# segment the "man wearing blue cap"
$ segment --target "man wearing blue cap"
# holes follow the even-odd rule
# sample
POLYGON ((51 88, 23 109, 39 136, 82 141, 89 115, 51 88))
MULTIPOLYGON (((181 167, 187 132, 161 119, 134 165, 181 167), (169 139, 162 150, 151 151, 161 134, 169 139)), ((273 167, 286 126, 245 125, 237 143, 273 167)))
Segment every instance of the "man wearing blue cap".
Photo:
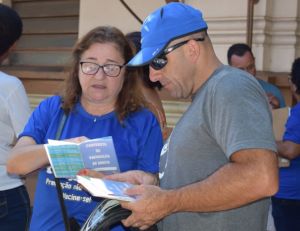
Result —
POLYGON ((137 196, 136 202, 122 202, 122 207, 129 209, 133 213, 122 223, 126 226, 138 227, 143 230, 157 222, 159 230, 168 231, 265 231, 268 217, 269 199, 278 189, 278 173, 275 142, 272 131, 271 116, 265 94, 253 76, 243 71, 222 64, 215 55, 211 41, 207 33, 207 24, 203 19, 200 11, 188 5, 180 3, 170 3, 155 11, 147 17, 142 26, 142 49, 127 65, 132 66, 150 65, 150 80, 159 81, 175 98, 183 98, 192 97, 192 103, 177 124, 162 150, 160 165, 160 187, 146 184, 153 182, 146 173, 135 171, 114 175, 108 178, 118 180, 126 180, 140 185, 127 190, 126 194, 137 196))

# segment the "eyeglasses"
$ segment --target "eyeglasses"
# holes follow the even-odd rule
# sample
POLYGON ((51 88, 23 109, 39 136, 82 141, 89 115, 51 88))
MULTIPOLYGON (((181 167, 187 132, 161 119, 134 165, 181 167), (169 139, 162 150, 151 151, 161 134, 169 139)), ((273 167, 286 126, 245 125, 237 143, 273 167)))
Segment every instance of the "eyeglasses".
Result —
POLYGON ((104 73, 104 74, 110 77, 117 77, 120 73, 123 66, 124 68, 124 65, 111 64, 107 64, 101 65, 91 62, 85 62, 81 61, 80 64, 82 73, 86 74, 87 75, 94 75, 98 72, 101 67, 104 73))
MULTIPOLYGON (((187 43, 193 39, 188 39, 190 40, 183 41, 176 44, 172 46, 165 49, 162 54, 158 57, 154 58, 150 64, 150 65, 153 69, 158 70, 162 69, 168 63, 168 59, 167 59, 166 55, 183 45, 187 43)), ((197 41, 203 41, 206 39, 204 38, 198 38, 193 40, 197 41)))

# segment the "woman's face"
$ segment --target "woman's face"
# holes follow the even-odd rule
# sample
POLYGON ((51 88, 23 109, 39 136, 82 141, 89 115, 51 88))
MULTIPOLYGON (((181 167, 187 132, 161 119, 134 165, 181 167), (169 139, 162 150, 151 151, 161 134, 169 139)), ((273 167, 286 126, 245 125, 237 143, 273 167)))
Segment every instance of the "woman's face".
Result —
POLYGON ((124 80, 125 67, 120 67, 120 73, 115 77, 111 77, 107 75, 117 75, 119 67, 116 65, 123 65, 125 61, 121 54, 114 43, 95 43, 88 48, 82 55, 80 62, 88 62, 80 65, 82 66, 79 69, 79 80, 82 90, 82 102, 86 104, 103 104, 107 105, 114 106, 117 99, 118 95, 122 88, 124 80), (85 74, 88 72, 93 73, 98 69, 98 65, 102 66, 105 65, 105 70, 108 74, 105 74, 104 70, 101 66, 97 73, 93 74, 85 74), (82 69, 85 64, 84 71, 86 73, 83 73, 82 69))

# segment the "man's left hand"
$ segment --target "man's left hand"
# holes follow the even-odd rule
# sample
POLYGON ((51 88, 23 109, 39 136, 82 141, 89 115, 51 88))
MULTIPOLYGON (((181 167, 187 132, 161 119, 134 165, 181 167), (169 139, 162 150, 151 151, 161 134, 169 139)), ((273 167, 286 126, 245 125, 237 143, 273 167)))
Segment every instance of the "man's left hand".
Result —
POLYGON ((150 185, 139 185, 126 190, 126 194, 136 196, 137 200, 133 202, 121 202, 121 206, 132 211, 132 214, 126 219, 121 222, 128 227, 137 227, 142 230, 144 230, 150 227, 169 214, 170 214, 172 206, 169 206, 169 201, 168 192, 156 186, 150 185))

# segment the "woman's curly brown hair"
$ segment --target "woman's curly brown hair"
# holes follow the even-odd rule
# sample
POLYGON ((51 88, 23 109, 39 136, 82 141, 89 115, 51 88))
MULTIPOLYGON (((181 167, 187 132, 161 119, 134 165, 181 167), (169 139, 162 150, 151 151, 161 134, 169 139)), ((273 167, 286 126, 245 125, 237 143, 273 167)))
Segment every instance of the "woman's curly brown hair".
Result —
MULTIPOLYGON (((63 93, 63 102, 62 107, 67 115, 72 110, 74 106, 80 99, 82 93, 82 89, 79 80, 80 62, 82 54, 92 45, 96 43, 113 43, 117 46, 119 51, 126 63, 133 57, 133 52, 129 43, 122 32, 118 29, 114 27, 105 26, 101 26, 95 28, 89 32, 80 40, 76 44, 72 53, 72 61, 69 74, 65 81, 65 87, 63 93)), ((138 77, 136 69, 126 67, 123 86, 118 96, 115 107, 115 111, 117 114, 118 118, 121 123, 129 113, 137 111, 142 107, 145 106, 145 102, 138 85, 137 78, 138 77)))

